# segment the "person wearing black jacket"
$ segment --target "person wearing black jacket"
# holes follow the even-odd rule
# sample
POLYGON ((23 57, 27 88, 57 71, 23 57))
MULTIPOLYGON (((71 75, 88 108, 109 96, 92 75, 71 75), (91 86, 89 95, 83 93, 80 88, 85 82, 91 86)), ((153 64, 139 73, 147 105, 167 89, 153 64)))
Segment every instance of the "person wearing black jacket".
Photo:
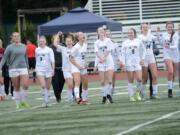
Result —
MULTIPOLYGON (((55 73, 53 77, 52 78, 52 84, 54 92, 55 98, 56 96, 56 100, 59 104, 61 101, 61 94, 63 89, 64 83, 65 82, 62 70, 62 54, 59 52, 57 52, 56 47, 52 45, 50 45, 50 49, 51 47, 54 53, 55 61, 55 73)), ((52 43, 53 43, 55 35, 54 37, 53 35, 52 39, 52 43)))
POLYGON ((2 70, 3 72, 4 82, 5 88, 5 92, 7 96, 6 98, 8 98, 9 94, 9 87, 11 83, 11 95, 13 100, 13 94, 14 88, 10 77, 9 76, 8 68, 9 70, 7 62, 4 66, 3 66, 2 70))

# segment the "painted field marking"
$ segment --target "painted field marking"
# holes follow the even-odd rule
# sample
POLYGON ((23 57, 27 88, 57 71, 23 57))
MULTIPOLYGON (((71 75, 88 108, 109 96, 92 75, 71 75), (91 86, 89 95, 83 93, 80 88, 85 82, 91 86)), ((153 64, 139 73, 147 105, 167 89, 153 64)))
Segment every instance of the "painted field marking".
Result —
POLYGON ((146 122, 132 127, 133 128, 129 128, 129 129, 124 131, 117 134, 115 135, 123 135, 134 131, 140 128, 145 126, 156 122, 161 120, 166 119, 176 114, 180 113, 180 111, 174 111, 176 112, 172 112, 162 116, 153 120, 149 121, 146 122))

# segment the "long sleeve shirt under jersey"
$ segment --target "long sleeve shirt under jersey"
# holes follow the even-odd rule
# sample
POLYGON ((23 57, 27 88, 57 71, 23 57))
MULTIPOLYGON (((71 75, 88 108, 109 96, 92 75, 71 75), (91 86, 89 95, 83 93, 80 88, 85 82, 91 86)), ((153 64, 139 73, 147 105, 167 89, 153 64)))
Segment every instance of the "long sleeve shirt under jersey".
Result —
POLYGON ((27 68, 28 68, 28 62, 27 53, 27 49, 25 45, 23 44, 18 45, 12 44, 8 45, 8 46, 5 51, 2 59, 0 65, 0 69, 2 69, 2 66, 6 63, 4 62, 8 61, 9 69, 27 68))

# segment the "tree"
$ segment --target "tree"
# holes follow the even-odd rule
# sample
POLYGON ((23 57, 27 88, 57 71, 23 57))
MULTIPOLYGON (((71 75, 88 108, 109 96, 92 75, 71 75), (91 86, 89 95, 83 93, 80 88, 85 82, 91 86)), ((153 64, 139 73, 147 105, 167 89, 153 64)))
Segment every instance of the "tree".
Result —
POLYGON ((32 42, 35 43, 36 43, 36 37, 33 23, 30 21, 31 22, 27 22, 26 25, 26 32, 25 30, 26 40, 28 38, 32 39, 32 42))

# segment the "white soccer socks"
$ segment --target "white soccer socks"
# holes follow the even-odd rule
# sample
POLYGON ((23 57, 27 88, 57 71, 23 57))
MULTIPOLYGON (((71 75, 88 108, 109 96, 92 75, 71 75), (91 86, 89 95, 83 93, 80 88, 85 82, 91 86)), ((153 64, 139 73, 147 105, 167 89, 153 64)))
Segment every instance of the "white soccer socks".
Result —
POLYGON ((144 98, 144 92, 146 88, 146 84, 142 84, 141 86, 140 93, 141 98, 144 98))
POLYGON ((67 95, 68 103, 71 104, 72 104, 72 90, 67 90, 67 95))
POLYGON ((45 89, 42 88, 41 91, 43 102, 45 102, 45 93, 46 93, 45 89))
POLYGON ((128 83, 128 89, 129 97, 132 98, 134 97, 133 86, 133 84, 132 83, 128 83))
POLYGON ((106 91, 106 86, 101 86, 102 96, 105 97, 107 96, 106 91))
POLYGON ((83 88, 82 93, 82 99, 83 101, 87 101, 88 91, 89 90, 84 90, 83 88))
POLYGON ((1 92, 1 96, 4 96, 5 98, 5 90, 4 85, 2 85, 0 86, 1 92))
POLYGON ((153 85, 152 84, 153 91, 153 95, 157 95, 158 93, 158 88, 157 84, 153 85))
POLYGON ((76 98, 79 98, 79 88, 74 87, 76 88, 74 88, 74 93, 76 98))
POLYGON ((172 81, 168 81, 168 89, 171 89, 172 91, 173 87, 173 82, 172 81))
POLYGON ((16 105, 20 105, 20 92, 18 91, 14 91, 14 100, 16 104, 16 105))

